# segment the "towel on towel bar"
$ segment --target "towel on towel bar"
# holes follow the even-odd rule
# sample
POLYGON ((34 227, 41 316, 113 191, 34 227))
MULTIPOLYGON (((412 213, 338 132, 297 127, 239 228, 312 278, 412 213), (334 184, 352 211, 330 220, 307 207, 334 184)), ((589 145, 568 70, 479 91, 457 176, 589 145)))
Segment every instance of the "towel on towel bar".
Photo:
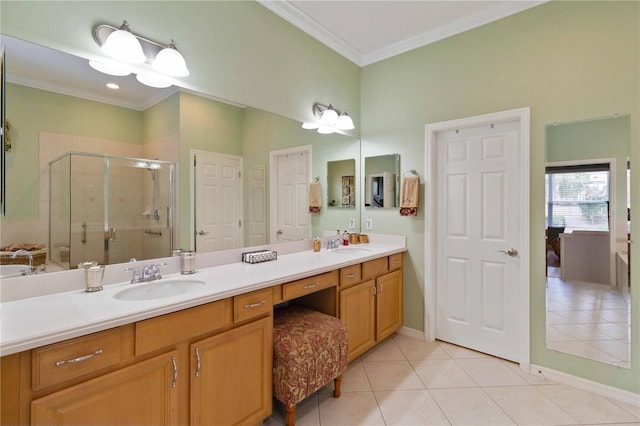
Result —
POLYGON ((320 214, 321 210, 321 203, 322 195, 321 186, 319 182, 312 182, 309 186, 309 212, 313 214, 320 214))
POLYGON ((400 216, 417 216, 417 214, 419 203, 420 181, 419 176, 410 176, 408 177, 403 177, 401 189, 400 216))

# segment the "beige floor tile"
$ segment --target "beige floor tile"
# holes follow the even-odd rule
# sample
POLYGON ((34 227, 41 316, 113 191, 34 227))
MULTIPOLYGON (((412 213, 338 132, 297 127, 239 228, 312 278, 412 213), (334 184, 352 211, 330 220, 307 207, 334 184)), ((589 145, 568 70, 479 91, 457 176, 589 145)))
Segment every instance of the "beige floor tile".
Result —
POLYGON ((566 353, 572 354, 577 356, 607 363, 621 362, 622 361, 582 341, 569 341, 565 342, 547 342, 547 347, 550 349, 566 353))
MULTIPOLYGON (((315 393, 296 405, 296 409, 295 424, 298 426, 320 426, 320 419, 318 397, 319 394, 315 393)), ((273 411, 273 415, 263 422, 263 426, 281 426, 285 424, 286 417, 284 405, 278 401, 274 400, 273 411)))
POLYGON ((625 341, 615 340, 601 340, 597 341, 586 341, 585 343, 598 349, 614 357, 623 362, 627 362, 630 361, 631 351, 631 345, 625 341))
MULTIPOLYGON (((341 386, 341 392, 362 391, 371 391, 372 389, 365 371, 362 362, 357 361, 351 363, 343 375, 341 386)), ((334 387, 330 384, 330 391, 333 392, 334 387)))
POLYGON ((396 343, 393 338, 389 338, 384 341, 373 348, 367 352, 361 357, 362 361, 402 361, 406 360, 402 352, 396 343))
POLYGON ((530 384, 556 384, 556 383, 544 377, 541 373, 537 373, 533 371, 531 372, 527 372, 522 370, 519 364, 509 363, 508 366, 513 370, 521 377, 530 384))
POLYGON ((532 386, 518 386, 516 387, 509 386, 505 387, 493 387, 484 389, 487 394, 503 409, 516 424, 521 425, 562 425, 575 424, 576 420, 547 397, 532 386))
POLYGON ((320 422, 323 425, 339 426, 370 425, 385 425, 385 423, 374 396, 372 392, 347 392, 342 394, 340 398, 334 398, 329 394, 319 394, 320 422))
POLYGON ((553 328, 572 337, 575 340, 607 340, 611 338, 604 334, 599 332, 592 327, 586 324, 554 324, 548 328, 553 328))
POLYGON ((623 409, 606 398, 575 388, 565 385, 541 385, 535 387, 580 422, 585 424, 615 422, 638 422, 640 419, 623 409))
POLYGON ((431 395, 428 390, 407 390, 405 391, 378 391, 374 393, 385 421, 387 425, 448 425, 450 424, 444 414, 440 409, 431 395))
POLYGON ((419 378, 427 389, 442 388, 450 388, 473 387, 478 386, 454 360, 415 360, 410 362, 419 378))
POLYGON ((460 359, 455 362, 480 386, 506 386, 527 385, 527 382, 506 365, 506 361, 494 359, 460 359))
POLYGON ((610 401, 622 408, 639 419, 640 419, 640 400, 639 402, 638 400, 636 405, 629 404, 624 402, 610 399, 610 401))
POLYGON ((408 360, 431 359, 449 359, 451 358, 438 342, 427 342, 400 335, 395 335, 394 340, 406 358, 408 360))
POLYGON ((432 389, 430 392, 440 408, 448 418, 452 425, 510 425, 515 424, 496 403, 480 388, 461 388, 457 389, 432 389))
POLYGON ((374 391, 385 390, 425 389, 424 385, 408 361, 401 361, 371 362, 363 361, 363 365, 371 386, 374 391))

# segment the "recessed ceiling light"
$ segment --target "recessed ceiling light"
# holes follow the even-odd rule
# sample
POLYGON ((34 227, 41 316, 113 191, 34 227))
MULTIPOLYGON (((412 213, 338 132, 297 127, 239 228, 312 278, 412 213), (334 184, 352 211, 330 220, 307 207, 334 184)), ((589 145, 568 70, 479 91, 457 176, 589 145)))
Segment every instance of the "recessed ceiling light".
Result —
POLYGON ((119 85, 115 83, 108 83, 105 85, 109 88, 114 90, 119 89, 119 85))

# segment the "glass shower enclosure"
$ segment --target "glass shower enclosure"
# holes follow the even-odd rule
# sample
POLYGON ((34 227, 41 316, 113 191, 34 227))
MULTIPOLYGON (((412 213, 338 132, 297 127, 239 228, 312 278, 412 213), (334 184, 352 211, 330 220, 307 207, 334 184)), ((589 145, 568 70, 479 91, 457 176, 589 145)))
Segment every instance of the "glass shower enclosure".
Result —
POLYGON ((51 260, 66 269, 75 269, 80 262, 96 261, 100 264, 110 264, 126 262, 133 258, 141 260, 170 256, 173 246, 175 164, 163 161, 71 152, 51 162, 49 167, 50 177, 49 243, 51 260))

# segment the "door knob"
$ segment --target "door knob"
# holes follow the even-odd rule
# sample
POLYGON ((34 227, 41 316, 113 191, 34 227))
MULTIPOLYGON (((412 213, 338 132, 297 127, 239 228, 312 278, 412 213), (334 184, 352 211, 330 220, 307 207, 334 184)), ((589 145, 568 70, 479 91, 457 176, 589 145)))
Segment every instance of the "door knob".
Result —
POLYGON ((506 251, 502 250, 499 250, 497 251, 508 255, 512 257, 515 257, 519 254, 518 253, 517 249, 513 248, 510 248, 510 249, 506 251))
POLYGON ((198 235, 202 236, 205 235, 209 234, 209 232, 206 232, 202 230, 201 229, 198 233, 198 235))

